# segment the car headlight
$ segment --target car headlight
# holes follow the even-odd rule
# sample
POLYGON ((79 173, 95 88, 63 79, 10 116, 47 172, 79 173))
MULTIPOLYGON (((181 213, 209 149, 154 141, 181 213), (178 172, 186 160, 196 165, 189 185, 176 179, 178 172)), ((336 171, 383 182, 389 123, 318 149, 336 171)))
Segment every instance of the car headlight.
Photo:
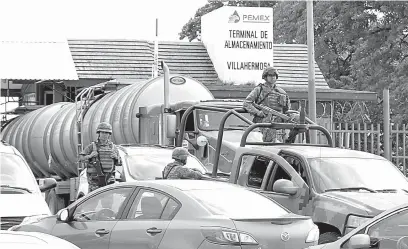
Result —
POLYGON ((347 220, 345 230, 345 234, 346 234, 354 229, 358 227, 364 223, 372 218, 373 217, 366 217, 351 215, 350 214, 347 220))
POLYGON ((316 243, 316 245, 319 239, 319 236, 320 232, 318 226, 314 225, 312 229, 309 232, 305 242, 308 243, 316 243))

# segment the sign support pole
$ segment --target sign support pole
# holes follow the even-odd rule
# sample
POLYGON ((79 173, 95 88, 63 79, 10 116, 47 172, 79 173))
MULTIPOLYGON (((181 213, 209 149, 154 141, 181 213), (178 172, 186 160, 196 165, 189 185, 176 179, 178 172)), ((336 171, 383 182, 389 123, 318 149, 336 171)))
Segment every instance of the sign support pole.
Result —
MULTIPOLYGON (((309 111, 308 115, 310 119, 314 122, 316 122, 316 99, 315 80, 315 76, 314 53, 314 36, 313 13, 313 0, 307 0, 307 34, 308 56, 308 107, 309 111)), ((317 135, 316 131, 310 131, 312 145, 317 143, 317 135)))

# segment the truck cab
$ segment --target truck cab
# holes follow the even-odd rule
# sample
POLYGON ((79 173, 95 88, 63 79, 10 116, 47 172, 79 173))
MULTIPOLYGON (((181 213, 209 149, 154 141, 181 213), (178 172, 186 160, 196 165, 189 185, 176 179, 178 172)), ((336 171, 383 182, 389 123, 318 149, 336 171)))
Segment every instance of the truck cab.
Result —
MULTIPOLYGON (((320 232, 319 244, 332 242, 343 236, 361 224, 384 211, 404 203, 408 202, 408 180, 396 166, 384 158, 370 153, 338 148, 333 148, 330 137, 328 137, 329 144, 295 144, 297 143, 259 145, 247 147, 244 133, 240 146, 236 151, 229 180, 230 183, 240 185, 261 193, 275 200, 296 214, 310 216, 319 228, 320 232)), ((263 124, 267 126, 284 126, 284 124, 273 124, 263 124)), ((262 124, 253 124, 249 127, 247 132, 257 126, 262 124)), ((297 125, 305 130, 309 130, 307 125, 297 125)), ((314 124, 309 127, 316 127, 314 124)), ((319 129, 324 131, 324 127, 319 129)))
MULTIPOLYGON (((218 100, 191 101, 179 102, 171 104, 168 113, 175 117, 167 125, 168 144, 186 147, 190 153, 199 159, 207 168, 212 169, 212 164, 216 150, 218 138, 218 132, 220 128, 220 124, 225 114, 229 111, 234 110, 242 113, 242 118, 233 115, 228 118, 224 125, 224 136, 221 142, 221 151, 218 170, 223 173, 230 173, 231 167, 234 157, 235 151, 245 130, 252 122, 252 116, 243 109, 243 100, 218 100), (179 134, 183 131, 182 139, 179 139, 179 134)), ((159 126, 154 125, 159 123, 162 105, 159 104, 141 108, 139 118, 139 125, 141 133, 140 138, 141 143, 150 144, 159 143, 159 126)), ((248 141, 257 142, 262 142, 262 135, 259 131, 255 131, 248 135, 248 141)))

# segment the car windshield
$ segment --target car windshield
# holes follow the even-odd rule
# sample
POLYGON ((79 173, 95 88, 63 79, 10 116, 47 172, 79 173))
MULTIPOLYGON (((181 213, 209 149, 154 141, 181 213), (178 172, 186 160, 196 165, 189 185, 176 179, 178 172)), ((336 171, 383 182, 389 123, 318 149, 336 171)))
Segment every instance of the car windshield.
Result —
POLYGON ((230 218, 237 219, 264 219, 281 217, 289 212, 270 199, 260 194, 241 188, 227 188, 225 189, 216 189, 215 191, 211 189, 186 191, 187 194, 197 201, 214 215, 224 215, 230 218))
POLYGON ((0 156, 0 162, 1 167, 0 174, 0 183, 2 187, 2 193, 7 190, 9 192, 11 191, 7 187, 23 188, 27 189, 32 192, 38 192, 38 186, 33 174, 30 169, 24 161, 20 156, 14 154, 10 154, 2 153, 0 156))
POLYGON ((356 188, 364 188, 367 190, 403 190, 408 191, 408 181, 399 170, 389 161, 377 159, 357 158, 315 158, 311 159, 308 159, 311 169, 312 176, 316 189, 321 193, 325 191, 333 189, 356 188))
MULTIPOLYGON (((197 119, 199 129, 209 131, 218 131, 221 120, 225 113, 226 112, 220 112, 203 110, 199 110, 197 111, 198 115, 197 114, 198 121, 197 119)), ((234 115, 230 115, 232 116, 229 116, 225 124, 225 129, 240 129, 240 130, 244 129, 249 126, 248 124, 234 115)), ((252 122, 252 118, 249 113, 242 113, 243 116, 252 122)))
MULTIPOLYGON (((171 156, 172 150, 163 149, 159 151, 152 151, 148 150, 144 151, 137 154, 133 154, 126 156, 126 160, 129 167, 130 174, 133 179, 138 180, 145 180, 154 179, 162 176, 162 172, 167 164, 173 161, 171 156)), ((194 168, 200 170, 203 174, 208 173, 206 169, 200 161, 196 158, 192 156, 188 156, 186 167, 190 168, 194 168)))

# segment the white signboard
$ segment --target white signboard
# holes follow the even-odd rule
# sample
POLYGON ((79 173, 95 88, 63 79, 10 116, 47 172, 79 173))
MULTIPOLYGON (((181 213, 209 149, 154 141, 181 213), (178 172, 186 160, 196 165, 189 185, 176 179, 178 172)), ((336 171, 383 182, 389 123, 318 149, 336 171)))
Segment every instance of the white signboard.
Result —
POLYGON ((253 83, 257 83, 262 81, 261 76, 262 70, 268 66, 273 66, 273 8, 224 6, 205 15, 201 19, 201 37, 220 79, 225 82, 238 84, 253 83))

